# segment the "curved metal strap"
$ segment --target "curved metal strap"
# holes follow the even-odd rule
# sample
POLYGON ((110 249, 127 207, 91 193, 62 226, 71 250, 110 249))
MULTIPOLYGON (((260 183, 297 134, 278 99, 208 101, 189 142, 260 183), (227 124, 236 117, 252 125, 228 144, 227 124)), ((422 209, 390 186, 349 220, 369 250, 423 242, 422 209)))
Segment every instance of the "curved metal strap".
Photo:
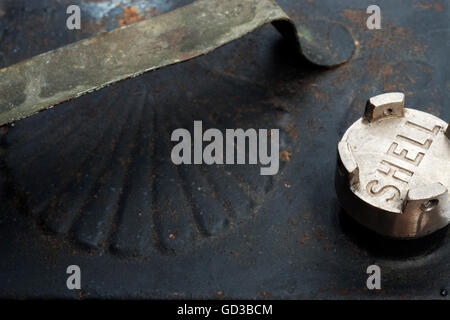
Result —
POLYGON ((273 23, 280 32, 288 39, 295 42, 300 51, 300 47, 296 27, 283 10, 273 0, 199 0, 191 4, 160 16, 108 32, 49 52, 0 70, 0 125, 21 119, 60 103, 104 87, 115 82, 166 66, 198 57, 247 34, 267 23, 273 23))

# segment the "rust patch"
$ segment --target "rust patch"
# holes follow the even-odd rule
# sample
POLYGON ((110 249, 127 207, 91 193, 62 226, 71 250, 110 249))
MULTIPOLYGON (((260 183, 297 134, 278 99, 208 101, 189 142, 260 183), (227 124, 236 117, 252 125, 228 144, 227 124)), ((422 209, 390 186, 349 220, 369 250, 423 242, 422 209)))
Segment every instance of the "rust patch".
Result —
POLYGON ((364 27, 364 25, 365 21, 363 16, 364 12, 362 10, 356 9, 345 9, 342 14, 342 16, 351 22, 359 26, 364 27))
POLYGON ((314 236, 317 240, 321 241, 320 240, 324 239, 325 235, 325 231, 323 227, 322 226, 318 226, 313 230, 314 232, 314 236))
POLYGON ((443 5, 440 3, 435 3, 434 6, 433 6, 436 11, 442 12, 444 9, 443 10, 443 5))
POLYGON ((310 239, 310 238, 305 232, 301 237, 299 241, 298 242, 299 245, 301 245, 305 244, 306 241, 310 239))
POLYGON ((286 125, 285 129, 288 133, 291 138, 295 140, 298 138, 297 124, 295 123, 290 123, 286 125))
POLYGON ((281 161, 286 162, 286 161, 290 161, 290 156, 291 158, 292 153, 288 152, 290 151, 284 150, 280 152, 280 157, 281 161))
POLYGON ((138 10, 134 7, 125 7, 123 8, 124 12, 118 19, 119 26, 122 27, 136 22, 141 21, 145 19, 145 17, 140 14, 138 10))
POLYGON ((435 4, 429 3, 423 3, 419 2, 414 5, 414 7, 415 7, 427 10, 429 9, 433 9, 439 12, 442 12, 444 9, 442 4, 440 3, 433 3, 435 4))
POLYGON ((418 7, 424 9, 430 9, 433 5, 429 3, 423 4, 425 3, 417 3, 416 2, 415 7, 418 7))

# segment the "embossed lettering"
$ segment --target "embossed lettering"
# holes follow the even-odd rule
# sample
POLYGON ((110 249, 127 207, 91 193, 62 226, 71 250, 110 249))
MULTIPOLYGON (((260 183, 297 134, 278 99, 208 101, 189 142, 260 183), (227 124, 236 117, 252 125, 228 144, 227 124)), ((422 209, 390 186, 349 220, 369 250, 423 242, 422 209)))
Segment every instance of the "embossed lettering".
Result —
POLYGON ((386 176, 390 176, 395 179, 403 182, 408 183, 411 176, 412 177, 414 173, 415 172, 413 172, 386 160, 382 160, 381 163, 382 164, 386 167, 387 167, 387 170, 378 169, 378 171, 386 175, 386 176))
POLYGON ((425 155, 425 154, 421 152, 417 153, 416 158, 412 159, 408 157, 407 156, 410 151, 404 148, 399 152, 396 151, 399 146, 399 144, 395 142, 393 142, 390 147, 387 153, 388 154, 411 163, 418 167, 420 164, 425 155))
MULTIPOLYGON (((394 157, 407 163, 418 167, 426 155, 425 151, 430 148, 433 142, 433 137, 439 133, 441 126, 436 125, 431 129, 419 124, 410 121, 406 121, 404 127, 417 131, 422 132, 422 141, 417 137, 411 137, 410 133, 414 133, 414 131, 408 130, 408 137, 404 134, 397 134, 396 139, 414 146, 419 147, 425 152, 418 152, 414 158, 410 155, 415 151, 409 149, 403 145, 400 145, 398 141, 393 141, 386 152, 387 155, 394 157), (423 133, 427 133, 428 137, 424 137, 423 133)), ((408 183, 414 174, 414 172, 385 159, 380 161, 381 168, 377 168, 377 171, 393 179, 402 183, 408 183)), ((393 185, 388 184, 381 187, 375 188, 380 182, 377 180, 372 180, 367 184, 366 189, 367 193, 374 197, 382 196, 389 191, 394 192, 391 197, 386 199, 387 202, 393 201, 396 197, 400 198, 401 193, 399 188, 393 185)))
POLYGON ((396 187, 392 185, 385 185, 381 187, 379 187, 377 191, 375 188, 378 184, 379 186, 379 181, 377 180, 372 180, 367 184, 366 189, 367 193, 372 196, 376 197, 381 196, 390 191, 391 197, 385 199, 386 202, 390 202, 394 200, 395 198, 399 199, 401 194, 399 189, 396 187))

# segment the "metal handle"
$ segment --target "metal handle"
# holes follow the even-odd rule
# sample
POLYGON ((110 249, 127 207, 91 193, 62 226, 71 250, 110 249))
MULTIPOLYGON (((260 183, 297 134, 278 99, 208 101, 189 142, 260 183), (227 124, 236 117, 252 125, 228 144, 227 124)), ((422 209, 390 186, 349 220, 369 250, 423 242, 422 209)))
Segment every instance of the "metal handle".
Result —
MULTIPOLYGON (((283 10, 273 0, 227 0, 199 0, 191 4, 163 15, 95 36, 49 52, 0 70, 0 126, 29 116, 42 110, 50 108, 61 102, 69 100, 127 78, 134 77, 148 71, 188 60, 210 52, 249 33, 267 23, 272 23, 289 41, 293 41, 301 53, 300 42, 295 25, 283 10)), ((314 59, 303 52, 307 58, 314 63, 314 59)))

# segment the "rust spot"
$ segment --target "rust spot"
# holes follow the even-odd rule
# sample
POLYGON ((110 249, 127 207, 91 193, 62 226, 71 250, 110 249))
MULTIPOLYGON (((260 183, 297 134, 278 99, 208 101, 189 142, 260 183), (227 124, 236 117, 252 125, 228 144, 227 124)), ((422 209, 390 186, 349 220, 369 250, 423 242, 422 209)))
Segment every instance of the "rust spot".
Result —
POLYGON ((436 11, 442 12, 443 10, 443 5, 440 3, 435 3, 434 6, 433 6, 436 11))
POLYGON ((429 3, 423 4, 425 3, 416 3, 416 5, 414 6, 424 9, 430 9, 432 6, 433 5, 429 3))
POLYGON ((119 17, 118 21, 120 27, 125 26, 145 19, 145 17, 141 16, 137 9, 134 7, 125 7, 123 8, 124 12, 121 17, 119 17))
POLYGON ((316 239, 320 241, 321 240, 324 238, 325 234, 324 228, 321 226, 317 226, 314 230, 314 235, 316 239))
POLYGON ((342 16, 351 22, 359 26, 364 27, 365 21, 366 21, 364 18, 364 11, 355 9, 345 9, 342 14, 342 16))
POLYGON ((239 253, 237 252, 232 252, 232 255, 236 258, 240 257, 239 256, 239 253))
POLYGON ((286 133, 287 131, 289 135, 292 139, 296 140, 298 136, 297 125, 295 123, 290 123, 285 126, 286 133))
POLYGON ((306 241, 310 239, 308 235, 305 233, 304 233, 298 242, 299 245, 301 245, 305 244, 306 241))
POLYGON ((313 87, 315 92, 314 93, 314 99, 319 100, 323 100, 328 101, 329 99, 329 95, 327 93, 318 91, 316 87, 313 87))
POLYGON ((441 12, 445 9, 443 9, 443 5, 440 3, 433 3, 435 4, 427 3, 421 3, 419 2, 414 5, 414 6, 419 8, 427 10, 432 8, 437 11, 441 12))
POLYGON ((290 156, 291 158, 292 153, 291 153, 286 150, 284 150, 280 152, 280 157, 281 161, 287 162, 285 161, 290 161, 290 156))
POLYGON ((288 220, 289 224, 293 225, 294 226, 298 226, 298 222, 293 218, 289 218, 288 220))

